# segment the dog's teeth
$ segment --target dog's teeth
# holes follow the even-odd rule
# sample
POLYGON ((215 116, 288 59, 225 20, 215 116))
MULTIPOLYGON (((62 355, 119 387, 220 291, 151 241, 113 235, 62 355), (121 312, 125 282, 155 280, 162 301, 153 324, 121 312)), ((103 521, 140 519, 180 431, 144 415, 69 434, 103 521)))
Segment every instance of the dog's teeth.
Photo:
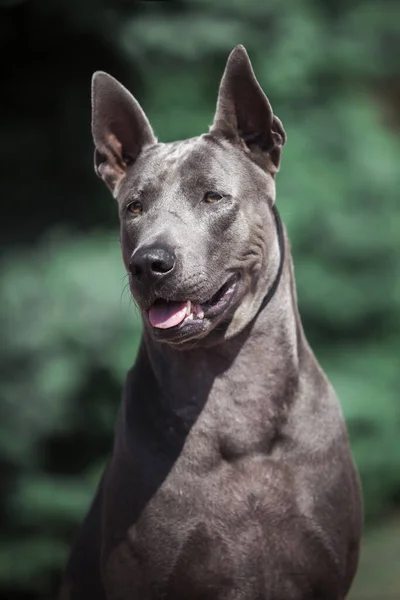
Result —
POLYGON ((191 314, 192 310, 192 304, 190 300, 187 301, 186 311, 186 315, 189 316, 191 314))
POLYGON ((193 313, 196 319, 203 319, 204 317, 204 312, 200 305, 198 304, 197 304, 193 306, 193 313))

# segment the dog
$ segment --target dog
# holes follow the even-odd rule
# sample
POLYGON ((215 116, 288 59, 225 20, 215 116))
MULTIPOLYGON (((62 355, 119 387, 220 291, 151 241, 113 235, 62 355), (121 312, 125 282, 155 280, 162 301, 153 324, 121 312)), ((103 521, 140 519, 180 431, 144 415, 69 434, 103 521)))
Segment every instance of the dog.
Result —
POLYGON ((206 135, 173 143, 158 143, 142 108, 129 92, 109 74, 96 72, 93 79, 93 134, 95 146, 95 170, 117 200, 123 261, 129 277, 130 289, 143 321, 143 334, 135 365, 128 373, 116 427, 114 448, 91 508, 74 545, 59 598, 77 600, 344 600, 356 573, 362 527, 362 503, 359 479, 351 454, 346 427, 337 398, 305 338, 298 310, 292 262, 287 236, 275 204, 275 180, 287 134, 255 77, 246 49, 240 45, 231 52, 220 85, 214 122, 206 135))

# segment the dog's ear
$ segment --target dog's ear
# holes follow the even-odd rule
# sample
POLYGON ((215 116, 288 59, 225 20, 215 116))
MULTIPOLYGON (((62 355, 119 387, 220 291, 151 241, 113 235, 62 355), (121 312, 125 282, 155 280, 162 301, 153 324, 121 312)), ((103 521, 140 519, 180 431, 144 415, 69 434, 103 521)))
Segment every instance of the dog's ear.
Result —
POLYGON ((243 46, 237 46, 230 54, 220 85, 215 118, 210 131, 217 134, 221 134, 228 138, 232 143, 246 151, 253 153, 255 157, 267 159, 267 165, 271 171, 276 172, 279 168, 281 150, 286 140, 286 135, 281 122, 273 113, 271 106, 256 78, 248 54, 243 46))
POLYGON ((126 174, 127 167, 135 161, 143 148, 157 141, 150 125, 141 107, 127 89, 111 76, 103 72, 97 72, 93 75, 92 84, 92 132, 95 145, 95 155, 94 159, 96 174, 103 179, 112 192, 126 174))

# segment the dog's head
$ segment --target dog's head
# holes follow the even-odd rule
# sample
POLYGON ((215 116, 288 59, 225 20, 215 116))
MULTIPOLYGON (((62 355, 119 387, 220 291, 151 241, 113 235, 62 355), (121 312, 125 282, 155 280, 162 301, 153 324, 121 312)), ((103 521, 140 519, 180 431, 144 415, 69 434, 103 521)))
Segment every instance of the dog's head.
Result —
POLYGON ((245 49, 240 45, 230 54, 220 86, 215 119, 208 133, 196 138, 173 143, 158 143, 143 110, 129 92, 109 75, 98 71, 93 77, 93 134, 95 145, 95 170, 110 189, 118 203, 121 227, 120 238, 124 263, 129 275, 132 295, 142 313, 144 324, 156 340, 187 346, 190 341, 206 338, 214 342, 230 337, 243 329, 254 317, 269 286, 276 276, 280 258, 274 217, 271 210, 275 200, 275 175, 279 167, 281 150, 286 138, 281 122, 273 113, 269 102, 256 79, 245 49))

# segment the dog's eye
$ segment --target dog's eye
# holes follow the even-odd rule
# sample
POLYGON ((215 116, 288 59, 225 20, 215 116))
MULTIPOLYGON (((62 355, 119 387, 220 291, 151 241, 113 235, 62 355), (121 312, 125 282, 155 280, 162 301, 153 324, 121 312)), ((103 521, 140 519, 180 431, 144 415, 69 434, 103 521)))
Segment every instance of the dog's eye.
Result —
POLYGON ((208 203, 213 203, 217 202, 223 198, 224 197, 220 194, 216 192, 207 192, 204 197, 204 201, 208 203))
POLYGON ((133 214, 140 214, 142 211, 142 206, 141 202, 136 200, 136 201, 131 202, 127 207, 127 210, 133 214))

